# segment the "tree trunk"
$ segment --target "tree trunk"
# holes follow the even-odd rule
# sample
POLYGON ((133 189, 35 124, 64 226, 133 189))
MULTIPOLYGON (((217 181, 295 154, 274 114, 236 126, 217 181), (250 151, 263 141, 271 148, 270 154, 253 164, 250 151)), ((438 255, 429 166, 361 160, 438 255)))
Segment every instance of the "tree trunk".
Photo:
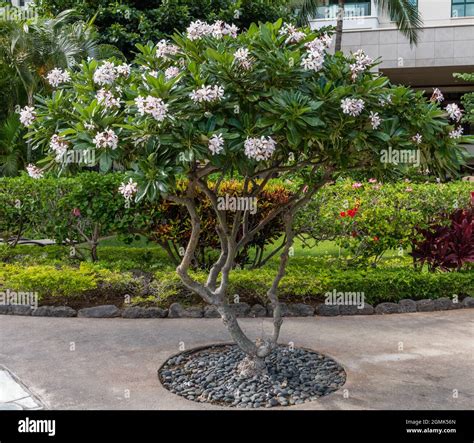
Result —
MULTIPOLYGON (((219 209, 217 195, 217 190, 212 190, 197 174, 190 176, 186 196, 168 195, 168 200, 186 206, 191 220, 192 231, 183 257, 176 271, 185 287, 198 295, 209 304, 215 306, 232 338, 246 356, 238 368, 242 376, 250 377, 266 371, 265 360, 277 346, 282 322, 281 307, 278 297, 278 288, 281 280, 284 276, 295 234, 292 226, 295 215, 300 207, 308 202, 317 190, 330 180, 333 171, 329 169, 323 178, 308 192, 303 192, 304 184, 300 189, 287 203, 277 206, 271 211, 255 226, 248 227, 246 211, 237 211, 232 222, 228 220, 225 211, 219 209), (285 239, 277 273, 267 294, 273 309, 273 333, 270 337, 253 341, 247 337, 238 322, 235 313, 228 304, 229 275, 234 267, 239 252, 245 249, 254 236, 281 214, 285 223, 285 239), (218 221, 217 231, 221 245, 221 254, 210 270, 206 284, 194 279, 189 273, 194 255, 198 247, 201 229, 201 223, 197 208, 196 195, 196 188, 200 188, 210 200, 218 221), (237 241, 241 229, 243 236, 237 241)), ((271 173, 259 186, 256 191, 249 192, 244 185, 246 196, 253 196, 262 191, 271 173)))
POLYGON ((243 351, 250 356, 256 357, 258 350, 256 344, 249 339, 244 333, 240 327, 237 320, 236 316, 230 308, 228 304, 223 304, 219 306, 218 305, 217 309, 222 319, 224 324, 235 342, 239 347, 243 351))
POLYGON ((335 50, 336 52, 341 50, 342 46, 343 23, 344 19, 345 9, 345 0, 339 0, 338 3, 337 21, 336 30, 336 35, 335 50))
POLYGON ((91 258, 94 263, 98 261, 98 257, 97 250, 98 243, 94 242, 91 245, 91 258))
POLYGON ((94 228, 91 240, 91 256, 92 262, 97 262, 98 260, 98 255, 97 250, 99 242, 99 235, 100 229, 99 231, 99 226, 96 222, 94 228))

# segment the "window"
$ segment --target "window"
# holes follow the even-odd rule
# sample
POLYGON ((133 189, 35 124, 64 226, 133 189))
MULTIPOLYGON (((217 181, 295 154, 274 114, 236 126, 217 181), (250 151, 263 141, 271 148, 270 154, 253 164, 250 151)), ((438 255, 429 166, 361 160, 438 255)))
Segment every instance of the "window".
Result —
MULTIPOLYGON (((371 15, 371 4, 370 0, 348 0, 345 5, 345 10, 344 17, 347 18, 365 16, 371 15)), ((326 4, 318 8, 316 18, 322 19, 320 18, 326 19, 330 18, 335 19, 337 18, 338 10, 338 0, 330 0, 325 2, 326 4)))
POLYGON ((412 5, 417 7, 418 5, 418 0, 409 0, 409 3, 413 4, 412 5))
POLYGON ((452 0, 452 11, 451 16, 454 17, 459 17, 474 16, 474 0, 452 0))

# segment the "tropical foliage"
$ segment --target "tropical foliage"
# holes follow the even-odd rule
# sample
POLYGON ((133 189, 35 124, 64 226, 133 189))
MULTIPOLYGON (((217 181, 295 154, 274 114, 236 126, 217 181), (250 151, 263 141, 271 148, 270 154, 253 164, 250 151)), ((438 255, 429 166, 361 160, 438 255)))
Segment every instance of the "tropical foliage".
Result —
POLYGON ((136 50, 135 45, 141 42, 151 40, 156 41, 171 35, 176 31, 184 31, 191 22, 198 20, 211 22, 216 20, 233 21, 240 29, 247 29, 251 23, 274 21, 281 17, 287 18, 291 11, 287 8, 288 0, 197 0, 193 1, 185 0, 156 0, 141 2, 126 0, 119 2, 112 2, 108 0, 90 0, 79 2, 75 0, 37 0, 36 3, 43 14, 58 14, 64 10, 74 8, 85 21, 95 16, 95 23, 100 33, 101 42, 114 45, 131 59, 136 50))
POLYGON ((24 168, 23 160, 29 162, 35 159, 34 152, 21 140, 24 133, 18 134, 18 117, 13 116, 21 106, 26 105, 33 106, 35 94, 50 88, 46 75, 54 68, 73 68, 80 60, 90 57, 98 59, 121 54, 114 47, 98 44, 98 35, 92 23, 79 21, 72 11, 63 11, 57 17, 19 20, 0 21, 0 92, 3 104, 0 116, 0 174, 15 175, 19 168, 24 168))
POLYGON ((103 173, 119 168, 129 170, 130 179, 119 188, 127 203, 163 198, 186 207, 191 225, 191 234, 177 271, 185 287, 216 307, 233 338, 249 357, 244 366, 261 371, 264 359, 276 346, 282 322, 278 287, 284 275, 295 235, 294 220, 297 211, 339 172, 371 168, 382 176, 397 166, 381 159, 386 147, 416 151, 421 168, 428 169, 443 180, 447 173, 454 175, 462 161, 461 137, 452 135, 461 116, 460 110, 452 105, 444 111, 435 99, 429 101, 406 87, 392 87, 387 79, 371 72, 374 62, 360 51, 347 57, 339 52, 332 56, 326 52, 331 42, 330 37, 279 22, 252 26, 240 35, 236 26, 217 21, 213 24, 193 22, 184 34, 175 34, 172 42, 162 41, 138 46, 140 54, 135 65, 131 67, 116 60, 100 63, 95 60, 86 61, 74 72, 59 71, 53 95, 40 99, 36 109, 23 109, 22 120, 29 128, 29 138, 33 146, 46 156, 38 165, 28 167, 29 175, 39 179, 47 172, 72 173, 85 166, 65 161, 71 151, 94 151, 96 155, 89 167, 98 165, 103 173), (229 304, 229 279, 237 256, 262 229, 279 217, 283 217, 285 241, 276 275, 267 293, 274 313, 274 332, 270 338, 254 344, 242 331, 229 304), (261 220, 251 220, 248 208, 223 205, 218 188, 225 178, 243 179, 242 200, 259 199, 274 176, 301 183, 286 202, 273 209, 261 220), (217 221, 216 231, 219 237, 220 253, 204 282, 193 277, 190 270, 202 233, 202 221, 195 202, 198 192, 204 193, 211 202, 217 221), (177 189, 177 181, 187 177, 186 189, 177 189))

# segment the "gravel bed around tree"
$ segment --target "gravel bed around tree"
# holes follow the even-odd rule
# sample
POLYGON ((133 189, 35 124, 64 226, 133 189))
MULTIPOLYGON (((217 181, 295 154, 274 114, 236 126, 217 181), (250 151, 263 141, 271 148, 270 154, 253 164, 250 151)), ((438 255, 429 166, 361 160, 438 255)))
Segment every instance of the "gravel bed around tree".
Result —
POLYGON ((159 379, 166 389, 189 400, 217 404, 223 406, 243 408, 265 408, 294 405, 316 400, 320 397, 331 393, 343 386, 346 380, 346 372, 337 362, 326 356, 305 349, 280 346, 269 356, 265 359, 268 373, 244 379, 237 369, 238 364, 244 359, 245 355, 236 345, 215 345, 207 348, 184 352, 169 359, 158 371, 159 379))

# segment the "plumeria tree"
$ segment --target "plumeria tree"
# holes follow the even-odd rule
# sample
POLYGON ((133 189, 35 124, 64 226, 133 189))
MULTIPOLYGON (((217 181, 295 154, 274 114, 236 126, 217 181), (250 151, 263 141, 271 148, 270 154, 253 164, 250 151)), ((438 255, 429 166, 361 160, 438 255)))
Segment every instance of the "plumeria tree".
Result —
POLYGON ((460 138, 449 135, 455 128, 448 117, 459 120, 456 109, 442 110, 435 96, 431 101, 406 87, 392 87, 385 78, 370 71, 375 62, 360 51, 348 57, 340 53, 330 55, 326 53, 332 38, 279 22, 252 27, 242 34, 235 26, 220 22, 212 24, 193 22, 185 34, 175 34, 173 40, 137 46, 140 52, 133 67, 112 60, 101 64, 92 59, 56 81, 57 90, 49 97, 39 97, 37 108, 23 111, 22 120, 30 128, 29 135, 34 146, 46 154, 40 164, 28 166, 30 175, 39 179, 45 173, 73 173, 84 166, 63 162, 64 154, 93 149, 96 154, 93 167, 105 173, 117 169, 129 171, 130 177, 120 188, 127 205, 139 204, 142 199, 165 199, 185 206, 191 221, 192 231, 177 271, 185 286, 217 309, 234 340, 247 356, 241 364, 242 374, 264 370, 264 360, 277 345, 282 323, 282 313, 278 297, 278 287, 283 278, 295 235, 293 221, 297 212, 324 186, 342 172, 372 168, 383 174, 391 171, 394 166, 380 161, 382 150, 388 147, 415 150, 421 153, 422 166, 443 177, 447 170, 453 175, 461 159, 460 138), (273 309, 273 334, 255 341, 244 333, 237 320, 228 293, 229 281, 237 254, 263 229, 278 217, 284 221, 285 241, 274 280, 267 293, 273 309), (220 253, 204 282, 194 279, 190 269, 203 226, 197 210, 197 193, 209 198, 217 221, 216 228, 220 243, 220 253), (291 180, 296 186, 292 196, 252 224, 250 215, 252 206, 263 192, 274 177, 291 180), (221 183, 228 178, 240 179, 243 184, 238 203, 218 196, 221 183), (175 185, 183 177, 186 185, 175 185))

